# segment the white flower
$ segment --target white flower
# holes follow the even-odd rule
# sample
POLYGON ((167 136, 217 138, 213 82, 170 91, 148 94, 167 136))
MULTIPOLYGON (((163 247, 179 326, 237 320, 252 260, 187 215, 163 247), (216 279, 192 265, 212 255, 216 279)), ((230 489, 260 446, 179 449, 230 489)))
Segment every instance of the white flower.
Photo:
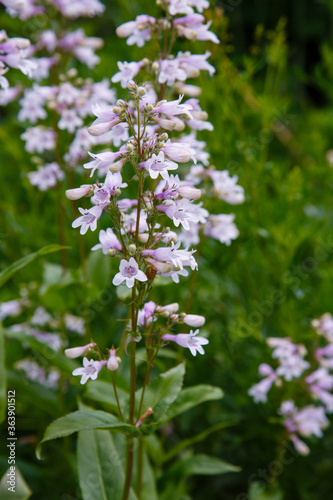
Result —
POLYGON ((119 269, 119 273, 117 273, 113 279, 113 283, 116 287, 126 280, 126 284, 128 288, 132 288, 134 285, 135 279, 139 280, 139 281, 143 282, 147 281, 147 277, 138 267, 137 263, 133 257, 131 257, 128 262, 124 259, 121 260, 119 269))
POLYGON ((78 209, 82 215, 72 222, 72 227, 75 228, 81 226, 80 234, 85 234, 89 228, 93 231, 97 229, 97 221, 100 217, 102 213, 103 209, 101 206, 95 206, 88 210, 81 208, 78 209))
POLYGON ((75 369, 72 373, 74 376, 78 376, 78 375, 82 377, 80 382, 81 384, 85 384, 88 380, 90 378, 95 381, 97 377, 99 372, 104 365, 106 363, 102 361, 95 361, 91 359, 90 361, 85 357, 83 360, 83 367, 75 369))
POLYGON ((204 350, 201 345, 205 345, 209 343, 209 340, 203 337, 197 336, 199 329, 197 329, 194 333, 192 329, 189 334, 180 334, 174 335, 170 334, 166 334, 162 336, 162 340, 170 340, 175 342, 179 345, 185 348, 189 348, 192 355, 195 356, 197 352, 204 355, 204 350))

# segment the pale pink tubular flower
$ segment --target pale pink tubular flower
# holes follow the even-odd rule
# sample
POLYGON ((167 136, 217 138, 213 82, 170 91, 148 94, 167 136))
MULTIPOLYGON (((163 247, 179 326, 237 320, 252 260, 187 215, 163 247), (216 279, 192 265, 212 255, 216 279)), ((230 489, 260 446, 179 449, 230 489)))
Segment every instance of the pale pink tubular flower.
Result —
POLYGON ((72 373, 75 376, 80 376, 82 377, 80 382, 81 384, 85 384, 88 380, 89 378, 93 380, 97 379, 98 374, 102 368, 102 367, 106 365, 107 361, 95 361, 91 359, 90 361, 85 357, 84 356, 83 363, 83 367, 75 369, 72 373))
POLYGON ((103 169, 113 164, 115 160, 121 157, 122 153, 122 151, 114 152, 108 151, 110 152, 103 152, 98 154, 94 154, 90 152, 87 153, 93 158, 93 160, 83 165, 85 169, 91 169, 91 176, 93 175, 96 169, 103 169))
POLYGON ((200 327, 204 325, 205 321, 205 317, 200 315, 187 314, 182 321, 186 324, 192 327, 200 327))
POLYGON ((113 283, 116 287, 125 281, 128 288, 132 288, 136 279, 141 282, 147 281, 147 276, 142 272, 144 271, 139 270, 138 265, 135 259, 132 257, 127 261, 123 258, 120 263, 119 271, 113 279, 113 283))
POLYGON ((88 209, 79 208, 79 210, 82 215, 72 222, 73 229, 81 226, 80 234, 85 234, 89 228, 93 231, 97 229, 97 221, 101 215, 103 210, 102 206, 95 206, 87 210, 88 209))
POLYGON ((67 198, 71 200, 77 200, 89 195, 92 194, 93 188, 91 185, 82 185, 78 188, 75 188, 67 190, 66 191, 65 193, 67 198))
POLYGON ((175 334, 177 335, 169 334, 162 335, 162 339, 168 341, 174 341, 179 345, 185 348, 189 348, 192 355, 196 356, 197 351, 198 352, 203 355, 204 354, 204 350, 201 345, 207 345, 209 342, 209 340, 203 337, 196 335, 200 332, 198 328, 194 333, 192 329, 189 334, 175 334))
POLYGON ((117 63, 119 71, 112 76, 111 81, 114 83, 120 82, 122 88, 126 88, 129 82, 134 79, 139 72, 144 63, 142 62, 129 62, 131 63, 126 62, 119 62, 117 63))
POLYGON ((169 178, 168 170, 175 170, 178 168, 178 164, 165 158, 163 151, 160 151, 158 155, 154 154, 146 161, 139 164, 139 167, 144 168, 148 171, 149 174, 152 179, 156 179, 160 174, 162 178, 166 180, 169 178))
POLYGON ((103 134, 110 130, 113 127, 118 124, 122 121, 118 114, 113 112, 114 106, 103 106, 96 104, 91 107, 92 111, 97 118, 88 129, 89 133, 94 136, 98 136, 103 134))
POLYGON ((93 343, 89 343, 87 344, 88 345, 71 348, 66 349, 64 352, 65 352, 65 356, 70 359, 74 359, 81 356, 85 355, 89 350, 97 346, 97 344, 93 343))
POLYGON ((93 246, 91 250, 94 251, 99 250, 97 249, 102 249, 103 254, 107 254, 111 251, 116 249, 117 250, 121 251, 122 247, 118 239, 111 228, 108 228, 106 231, 102 230, 99 233, 99 239, 100 243, 93 246))
POLYGON ((249 389, 248 394, 254 398, 254 403, 263 402, 267 402, 267 394, 271 388, 273 384, 277 379, 277 376, 274 370, 269 364, 263 363, 258 367, 259 374, 266 377, 256 384, 249 389))
POLYGON ((180 103, 184 95, 180 95, 178 99, 173 101, 169 101, 164 100, 157 103, 153 111, 158 113, 162 113, 168 116, 174 116, 184 114, 189 118, 193 118, 190 111, 193 109, 191 104, 180 104, 180 103))
POLYGON ((195 150, 192 148, 190 143, 174 143, 169 140, 161 149, 165 154, 167 156, 172 160, 176 162, 185 163, 191 160, 196 164, 195 150))

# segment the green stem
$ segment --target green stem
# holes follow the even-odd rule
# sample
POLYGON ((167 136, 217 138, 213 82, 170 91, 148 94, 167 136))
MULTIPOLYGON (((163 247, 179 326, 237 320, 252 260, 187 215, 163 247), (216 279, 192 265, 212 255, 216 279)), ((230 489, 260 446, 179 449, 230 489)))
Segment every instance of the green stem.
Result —
POLYGON ((141 500, 142 491, 143 477, 143 459, 144 443, 143 439, 139 439, 138 452, 138 464, 137 468, 138 472, 137 473, 137 494, 138 500, 141 500))
POLYGON ((120 405, 118 397, 118 395, 115 383, 114 378, 113 372, 111 372, 112 383, 114 391, 117 404, 119 414, 122 421, 123 423, 124 421, 124 420, 120 405))
MULTIPOLYGON (((136 342, 133 340, 130 344, 130 390, 129 413, 129 424, 134 425, 135 415, 135 403, 136 381, 136 342)), ((126 472, 125 481, 122 500, 128 500, 131 484, 133 471, 134 449, 134 440, 132 436, 127 436, 127 449, 126 472)), ((136 326, 137 312, 135 306, 135 285, 132 290, 131 314, 132 326, 132 336, 134 336, 136 332, 136 326)))

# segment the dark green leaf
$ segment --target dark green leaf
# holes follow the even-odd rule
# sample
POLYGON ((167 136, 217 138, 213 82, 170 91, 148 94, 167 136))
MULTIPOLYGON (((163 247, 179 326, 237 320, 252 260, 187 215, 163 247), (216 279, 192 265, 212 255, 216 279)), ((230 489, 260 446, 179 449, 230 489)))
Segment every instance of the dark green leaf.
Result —
MULTIPOLYGON (((155 421, 160 420, 168 409, 170 405, 174 402, 182 387, 185 370, 185 365, 182 363, 166 372, 157 376, 147 387, 145 393, 142 409, 144 413, 149 406, 153 409, 153 417, 155 421)), ((141 389, 136 393, 137 401, 140 401, 141 395, 141 389)))
MULTIPOLYGON (((77 449, 78 457, 78 469, 80 486, 83 497, 83 500, 100 500, 121 499, 125 476, 121 459, 115 446, 110 432, 103 430, 85 430, 78 433, 78 445, 77 449)), ((136 500, 136 497, 131 489, 129 500, 136 500)))
POLYGON ((137 436, 141 434, 135 427, 120 421, 114 416, 105 412, 101 411, 84 410, 71 413, 52 422, 45 432, 44 436, 37 449, 37 455, 40 456, 40 449, 42 444, 50 440, 69 435, 82 430, 103 429, 107 429, 137 436))
POLYGON ((6 389, 6 383, 5 360, 5 354, 4 335, 2 326, 0 323, 0 422, 2 422, 5 416, 7 396, 6 389))
POLYGON ((67 249, 71 247, 61 246, 56 244, 52 244, 44 247, 40 250, 24 257, 18 260, 9 266, 0 273, 0 288, 17 272, 28 264, 30 263, 40 256, 55 252, 63 249, 67 249))
POLYGON ((15 467, 15 492, 7 489, 13 485, 6 482, 10 480, 10 478, 7 474, 9 473, 10 469, 7 470, 0 483, 0 496, 1 500, 26 500, 30 497, 32 493, 30 489, 26 483, 16 464, 15 467))

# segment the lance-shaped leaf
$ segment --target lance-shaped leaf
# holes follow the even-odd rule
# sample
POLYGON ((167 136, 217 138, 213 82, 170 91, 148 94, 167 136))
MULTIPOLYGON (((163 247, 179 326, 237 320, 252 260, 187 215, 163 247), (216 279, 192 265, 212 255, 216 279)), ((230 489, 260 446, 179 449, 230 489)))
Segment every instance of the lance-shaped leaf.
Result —
MULTIPOLYGON (((85 430, 78 433, 78 445, 77 449, 78 457, 78 469, 79 479, 83 500, 98 500, 121 499, 125 479, 124 464, 114 443, 111 432, 103 430, 85 430)), ((129 496, 129 500, 137 500, 131 488, 129 496)))
MULTIPOLYGON (((150 406, 153 410, 153 418, 155 421, 159 421, 177 397, 182 387, 185 370, 185 365, 182 363, 166 372, 155 377, 147 387, 145 393, 142 408, 143 413, 150 406)), ((140 401, 142 392, 141 388, 136 394, 136 401, 140 401)))
POLYGON ((169 469, 168 474, 177 475, 183 478, 192 475, 217 475, 232 472, 238 472, 242 469, 220 459, 203 454, 194 455, 188 454, 179 460, 169 469))
POLYGON ((52 422, 45 432, 44 436, 37 449, 37 456, 40 457, 41 445, 46 442, 57 438, 67 436, 76 432, 84 430, 102 429, 106 429, 130 435, 136 436, 140 435, 140 431, 133 426, 120 421, 114 416, 102 411, 84 410, 80 410, 75 412, 71 413, 52 422))
POLYGON ((223 396, 223 391, 217 387, 202 384, 192 387, 186 388, 180 391, 176 399, 169 407, 162 417, 158 424, 154 423, 145 426, 145 432, 147 431, 151 432, 158 428, 161 425, 172 419, 176 416, 204 402, 214 400, 221 399, 223 396))
POLYGON ((2 478, 0 484, 0 496, 1 500, 26 500, 30 497, 32 493, 29 487, 25 481, 20 471, 15 464, 15 481, 13 481, 15 485, 14 489, 10 490, 8 489, 14 487, 9 483, 7 482, 11 480, 10 475, 10 469, 8 469, 2 478))
POLYGON ((69 247, 63 246, 55 244, 51 244, 44 247, 38 251, 30 254, 18 260, 9 266, 0 273, 0 288, 17 272, 28 264, 30 263, 40 256, 46 255, 61 250, 71 248, 69 247))

